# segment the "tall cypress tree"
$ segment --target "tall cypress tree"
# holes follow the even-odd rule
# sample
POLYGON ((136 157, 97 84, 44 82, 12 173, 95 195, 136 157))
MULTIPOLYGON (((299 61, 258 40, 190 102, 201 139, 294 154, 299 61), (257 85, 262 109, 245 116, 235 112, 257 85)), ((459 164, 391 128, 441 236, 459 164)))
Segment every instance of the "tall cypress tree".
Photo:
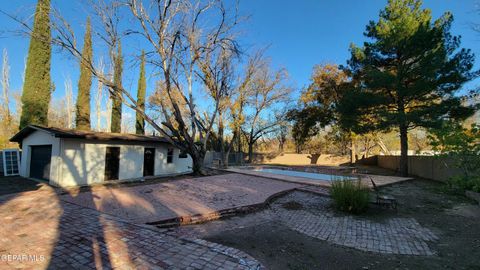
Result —
MULTIPOLYGON (((145 111, 145 102, 146 88, 145 67, 145 54, 143 50, 142 51, 140 69, 140 74, 138 84, 137 100, 137 104, 138 108, 144 111, 145 111)), ((141 134, 141 135, 145 134, 145 121, 142 115, 138 112, 136 112, 136 134, 141 134)))
POLYGON ((120 41, 118 45, 118 50, 114 60, 114 82, 115 88, 113 92, 112 99, 111 127, 111 132, 119 133, 121 132, 122 110, 122 93, 120 89, 118 89, 122 87, 122 80, 123 62, 121 45, 120 41))
POLYGON ((76 108, 76 128, 79 130, 90 130, 90 92, 92 81, 92 73, 88 66, 91 62, 92 58, 92 49, 91 30, 90 17, 87 20, 86 30, 84 40, 84 46, 82 52, 82 61, 80 61, 80 78, 78 84, 78 92, 76 108))
POLYGON ((48 125, 48 110, 51 97, 51 92, 52 86, 50 76, 51 49, 50 11, 50 0, 38 0, 34 20, 34 24, 32 33, 30 43, 22 95, 22 113, 20 121, 20 129, 30 124, 48 125))

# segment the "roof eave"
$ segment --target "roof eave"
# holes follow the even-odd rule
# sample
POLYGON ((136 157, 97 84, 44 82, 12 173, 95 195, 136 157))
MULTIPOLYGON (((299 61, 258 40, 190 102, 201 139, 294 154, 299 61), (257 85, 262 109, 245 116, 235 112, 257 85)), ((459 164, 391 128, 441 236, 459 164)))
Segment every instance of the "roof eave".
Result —
POLYGON ((55 135, 50 132, 50 131, 43 129, 40 127, 32 125, 28 125, 21 130, 8 140, 11 142, 14 142, 21 143, 25 137, 35 131, 40 131, 40 130, 48 133, 52 135, 55 135))

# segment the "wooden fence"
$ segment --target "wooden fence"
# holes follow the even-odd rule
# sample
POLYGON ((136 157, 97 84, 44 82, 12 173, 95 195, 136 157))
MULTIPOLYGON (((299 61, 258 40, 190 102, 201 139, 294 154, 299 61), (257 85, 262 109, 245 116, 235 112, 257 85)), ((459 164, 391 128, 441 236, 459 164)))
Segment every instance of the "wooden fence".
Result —
MULTIPOLYGON (((444 158, 432 156, 408 156, 408 164, 409 174, 412 175, 428 179, 438 180, 441 181, 445 181, 454 176, 459 175, 462 173, 460 169, 454 168, 452 160, 448 158, 444 158)), ((400 156, 383 156, 379 155, 381 156, 377 156, 377 166, 384 168, 393 170, 398 171, 400 162, 400 156)))
POLYGON ((4 172, 3 157, 3 151, 0 150, 0 177, 3 176, 4 176, 4 172))
MULTIPOLYGON (((335 166, 349 163, 349 157, 345 156, 320 155, 312 154, 281 153, 254 153, 252 164, 271 164, 294 165, 324 165, 335 166)), ((242 165, 248 163, 248 153, 234 152, 229 154, 229 165, 242 165)), ((205 166, 212 166, 214 160, 221 160, 221 153, 210 151, 206 154, 204 162, 205 166)))
MULTIPOLYGON (((231 152, 229 155, 228 162, 229 160, 229 165, 241 165, 245 163, 245 153, 239 152, 231 152)), ((221 160, 221 153, 219 152, 207 151, 204 161, 204 165, 208 167, 212 166, 214 164, 214 160, 221 160)))

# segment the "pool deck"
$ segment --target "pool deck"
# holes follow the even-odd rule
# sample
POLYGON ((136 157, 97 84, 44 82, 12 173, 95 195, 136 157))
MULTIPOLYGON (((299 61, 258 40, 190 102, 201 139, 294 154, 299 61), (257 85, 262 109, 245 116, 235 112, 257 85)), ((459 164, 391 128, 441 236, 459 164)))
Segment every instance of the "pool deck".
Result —
MULTIPOLYGON (((283 181, 296 183, 310 185, 325 187, 331 187, 331 182, 324 180, 319 180, 302 177, 291 176, 251 170, 239 167, 235 168, 231 168, 225 169, 225 171, 235 173, 278 180, 283 181)), ((412 180, 414 179, 409 177, 387 176, 382 175, 360 174, 354 174, 360 176, 362 183, 372 188, 370 177, 375 183, 378 187, 386 186, 405 181, 412 180)), ((344 175, 347 176, 352 176, 350 175, 344 175)))
POLYGON ((240 174, 229 173, 220 175, 178 180, 170 182, 129 187, 108 187, 102 186, 94 187, 89 191, 76 194, 68 194, 60 196, 61 200, 119 217, 134 223, 159 225, 180 225, 201 222, 240 212, 248 212, 264 206, 272 198, 295 189, 300 189, 304 187, 302 184, 240 174))

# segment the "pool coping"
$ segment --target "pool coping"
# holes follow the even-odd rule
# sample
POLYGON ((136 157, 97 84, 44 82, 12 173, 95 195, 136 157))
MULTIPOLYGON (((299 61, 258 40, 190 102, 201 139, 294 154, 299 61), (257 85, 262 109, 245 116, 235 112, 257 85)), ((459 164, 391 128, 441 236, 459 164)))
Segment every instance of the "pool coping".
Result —
MULTIPOLYGON (((317 180, 301 177, 289 176, 257 171, 249 170, 245 168, 256 166, 243 166, 241 167, 233 167, 222 169, 216 169, 222 171, 260 177, 281 181, 309 185, 314 186, 318 186, 326 188, 331 188, 331 181, 321 180, 317 180)), ((385 183, 380 183, 376 182, 377 187, 383 187, 406 181, 414 180, 416 178, 410 177, 386 176, 380 176, 383 177, 394 177, 399 179, 393 182, 385 183)), ((375 179, 378 175, 367 174, 361 173, 355 173, 357 174, 343 175, 338 176, 356 176, 361 178, 363 176, 373 177, 375 179)), ((370 181, 367 181, 366 185, 371 186, 370 181)))
POLYGON ((329 188, 331 187, 331 182, 324 180, 311 180, 307 178, 276 174, 264 172, 253 171, 245 169, 233 168, 228 168, 226 169, 220 169, 224 171, 236 173, 253 176, 260 177, 292 183, 293 182, 302 184, 319 186, 329 188))

